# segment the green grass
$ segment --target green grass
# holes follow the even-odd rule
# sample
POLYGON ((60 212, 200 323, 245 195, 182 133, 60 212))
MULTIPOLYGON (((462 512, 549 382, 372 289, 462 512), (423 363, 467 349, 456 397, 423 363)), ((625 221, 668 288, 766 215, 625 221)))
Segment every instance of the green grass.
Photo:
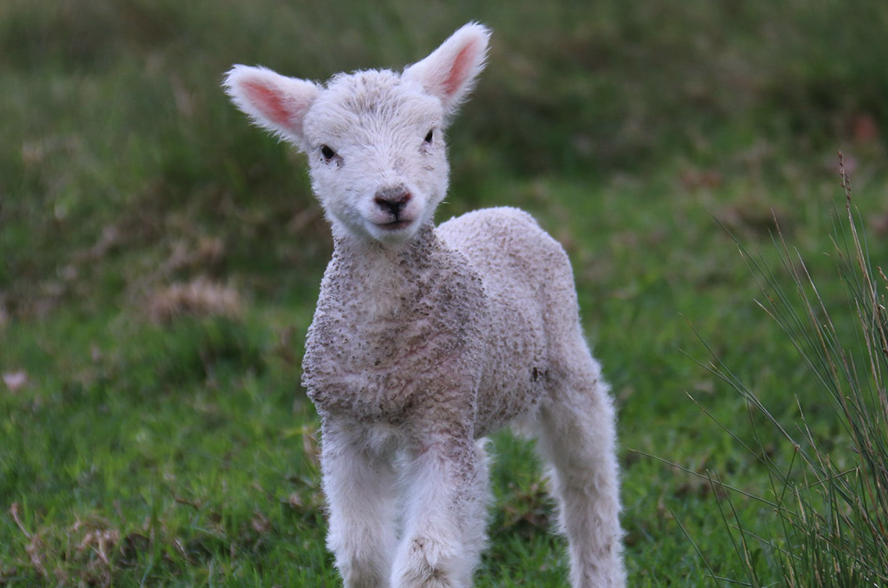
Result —
MULTIPOLYGON (((619 407, 627 565, 632 586, 710 586, 709 575, 746 578, 721 514, 726 494, 669 462, 760 497, 772 488, 768 471, 716 422, 748 444, 761 442, 781 467, 792 459, 775 432, 753 427, 745 398, 696 363, 713 353, 780 419, 797 419, 801 402, 808 425, 834 447, 848 442, 838 415, 817 397, 789 339, 753 301, 762 296, 730 232, 767 267, 783 267, 770 235, 775 214, 788 241, 800 249, 838 328, 854 319, 831 258, 834 203, 844 203, 834 153, 844 150, 874 265, 888 256, 888 183, 884 129, 888 129, 888 46, 882 42, 888 11, 880 0, 856 3, 853 11, 838 1, 744 2, 741 8, 699 0, 674 5, 609 1, 591 3, 349 2, 340 8, 305 3, 10 0, 0 7, 0 374, 10 383, 0 385, 0 586, 337 586, 325 542, 315 449, 316 416, 299 385, 302 342, 331 245, 328 230, 308 187, 303 158, 255 129, 228 103, 218 84, 231 63, 264 64, 285 73, 319 79, 342 69, 402 65, 423 56, 462 23, 476 18, 495 29, 489 67, 451 132, 452 192, 438 214, 441 220, 477 207, 507 204, 528 209, 564 244, 573 260, 585 325, 610 381, 619 407), (170 285, 214 283, 232 302, 218 307, 207 299, 169 321, 157 305, 174 304, 170 285)), ((497 434, 490 544, 477 577, 477 586, 564 586, 567 580, 563 542, 549 533, 551 514, 528 443, 497 434)), ((779 518, 759 502, 731 494, 732 504, 749 533, 779 537, 779 518)), ((760 577, 775 579, 779 571, 761 550, 751 560, 760 577)))
MULTIPOLYGON (((752 444, 739 443, 769 476, 768 492, 743 495, 759 499, 780 521, 765 535, 748 530, 748 522, 733 509, 728 491, 721 507, 726 528, 750 586, 764 586, 762 567, 754 560, 767 557, 769 571, 778 570, 784 586, 860 586, 881 585, 888 580, 888 537, 885 532, 888 509, 888 393, 883 376, 888 365, 888 323, 885 304, 888 281, 883 270, 870 259, 869 245, 851 196, 850 180, 843 170, 843 187, 847 196, 845 214, 836 219, 832 257, 845 288, 844 299, 837 302, 823 297, 802 256, 791 249, 781 232, 774 238, 783 262, 782 272, 773 270, 739 245, 762 289, 762 307, 780 327, 797 352, 808 380, 804 396, 796 395, 801 411, 790 419, 774 415, 757 392, 748 388, 715 356, 707 369, 745 398, 755 435, 752 444), (834 410, 838 430, 824 426, 823 418, 808 419, 806 407, 815 405, 814 399, 834 410), (840 310, 841 321, 835 321, 836 308, 851 308, 851 317, 840 310), (784 285, 780 275, 791 276, 790 288, 784 285), (771 440, 772 433, 779 433, 779 448, 771 440)), ((725 489, 720 479, 708 478, 713 487, 725 489)))

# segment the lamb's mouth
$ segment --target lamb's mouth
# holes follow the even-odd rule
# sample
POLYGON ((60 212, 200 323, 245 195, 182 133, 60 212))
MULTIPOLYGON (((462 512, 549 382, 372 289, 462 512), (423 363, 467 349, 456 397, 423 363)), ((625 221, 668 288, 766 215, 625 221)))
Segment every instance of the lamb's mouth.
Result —
POLYGON ((413 221, 411 220, 397 220, 386 223, 376 223, 376 226, 380 229, 384 231, 396 231, 400 230, 405 229, 412 225, 413 221))
POLYGON ((398 217, 397 219, 386 222, 373 222, 367 225, 372 236, 382 242, 391 244, 400 243, 410 238, 414 233, 418 226, 418 222, 417 218, 408 218, 398 217))

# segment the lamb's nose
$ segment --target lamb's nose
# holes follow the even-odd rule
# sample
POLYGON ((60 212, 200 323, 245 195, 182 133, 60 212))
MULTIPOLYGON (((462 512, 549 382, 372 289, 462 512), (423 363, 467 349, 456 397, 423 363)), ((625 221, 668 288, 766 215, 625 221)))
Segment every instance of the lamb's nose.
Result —
POLYGON ((412 197, 412 193, 403 186, 397 186, 399 187, 381 189, 374 195, 374 203, 385 212, 389 213, 397 219, 405 207, 412 197))

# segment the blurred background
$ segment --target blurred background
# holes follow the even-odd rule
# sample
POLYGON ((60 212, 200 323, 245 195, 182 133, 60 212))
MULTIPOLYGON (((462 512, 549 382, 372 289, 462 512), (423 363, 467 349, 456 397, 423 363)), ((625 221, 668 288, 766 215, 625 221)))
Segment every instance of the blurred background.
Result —
MULTIPOLYGON (((329 230, 311 194, 303 156, 250 125, 228 101, 219 83, 235 63, 264 65, 286 75, 325 81, 334 72, 389 66, 398 69, 425 56, 453 31, 472 19, 494 29, 488 69, 450 130, 451 191, 437 218, 444 219, 481 206, 516 205, 532 212, 572 255, 585 323, 620 405, 630 570, 637 585, 692 585, 703 576, 694 552, 670 513, 683 513, 692 535, 705 542, 714 532, 706 484, 698 484, 633 452, 639 449, 700 470, 718 467, 742 473, 750 466, 735 456, 685 393, 701 395, 712 412, 725 418, 744 413, 742 400, 720 392, 717 383, 685 355, 701 352, 694 330, 765 395, 772 390, 778 413, 797 407, 786 390, 797 390, 801 375, 787 363, 789 348, 752 301, 759 293, 733 243, 732 234, 752 247, 770 248, 775 219, 801 252, 813 255, 812 272, 832 275, 821 254, 830 248, 832 211, 843 206, 838 150, 876 260, 888 254, 888 4, 882 0, 604 1, 5 0, 0 4, 0 506, 30 499, 31 522, 1 526, 0 580, 51 576, 22 554, 45 524, 45 567, 66 560, 48 537, 73 534, 74 520, 102 520, 95 528, 118 528, 117 559, 147 536, 144 511, 169 513, 169 529, 184 485, 203 498, 182 499, 213 521, 214 484, 193 482, 199 470, 183 448, 242 461, 267 490, 287 478, 288 461, 312 470, 311 447, 290 438, 313 426, 313 413, 298 388, 301 343, 331 248, 329 230), (145 460, 127 470, 109 453, 105 459, 95 446, 114 446, 125 456, 134 451, 145 460), (251 448, 260 443, 276 456, 259 474, 251 448), (224 451, 207 440, 209 430, 234 440, 224 451), (155 500, 136 489, 157 484, 155 500), (83 471, 105 471, 104 478, 82 478, 83 471), (120 510, 102 504, 120 498, 120 510)), ((527 452, 503 450, 496 495, 508 511, 497 522, 537 530, 550 523, 537 489, 516 491, 527 452)), ((218 524, 230 543, 202 545, 200 553, 221 553, 278 527, 273 515, 256 520, 251 508, 218 524)), ((292 532, 319 538, 315 481, 295 490, 312 531, 280 524, 281 546, 292 541, 292 532)), ((489 571, 510 539, 495 536, 489 571)), ((169 531, 169 558, 177 558, 176 531, 169 531)))
MULTIPOLYGON (((302 159, 246 124, 218 89, 223 73, 234 63, 262 64, 289 75, 323 80, 336 71, 401 66, 421 58, 461 24, 478 19, 494 29, 490 67, 452 131, 453 195, 441 218, 489 201, 547 209, 546 198, 515 186, 534 179, 583 184, 575 196, 587 205, 603 198, 601 186, 618 181, 637 184, 679 176, 668 197, 679 201, 691 190, 717 191, 741 176, 748 184, 773 179, 776 192, 833 167, 837 147, 853 150, 853 163, 876 164, 884 155, 884 129, 888 121, 885 4, 870 0, 848 5, 830 0, 792 0, 785 2, 509 2, 400 2, 328 4, 311 2, 7 0, 0 9, 2 153, 0 157, 0 233, 2 306, 7 314, 30 314, 73 294, 81 303, 120 302, 122 293, 147 286, 179 246, 218 265, 212 270, 260 282, 269 269, 285 273, 249 286, 261 295, 288 290, 300 279, 287 269, 324 264, 328 242, 308 190, 302 159)), ((646 199, 627 196, 626 208, 646 208, 646 199)))

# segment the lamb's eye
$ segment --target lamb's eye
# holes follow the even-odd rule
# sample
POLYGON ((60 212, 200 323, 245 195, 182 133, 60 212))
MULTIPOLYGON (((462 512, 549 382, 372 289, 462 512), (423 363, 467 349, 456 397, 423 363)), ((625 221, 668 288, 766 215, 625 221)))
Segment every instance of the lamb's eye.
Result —
POLYGON ((424 139, 425 143, 429 144, 432 143, 434 134, 434 129, 430 129, 424 139))
POLYGON ((330 161, 336 156, 336 152, 327 145, 322 145, 320 149, 321 153, 325 160, 330 161))

